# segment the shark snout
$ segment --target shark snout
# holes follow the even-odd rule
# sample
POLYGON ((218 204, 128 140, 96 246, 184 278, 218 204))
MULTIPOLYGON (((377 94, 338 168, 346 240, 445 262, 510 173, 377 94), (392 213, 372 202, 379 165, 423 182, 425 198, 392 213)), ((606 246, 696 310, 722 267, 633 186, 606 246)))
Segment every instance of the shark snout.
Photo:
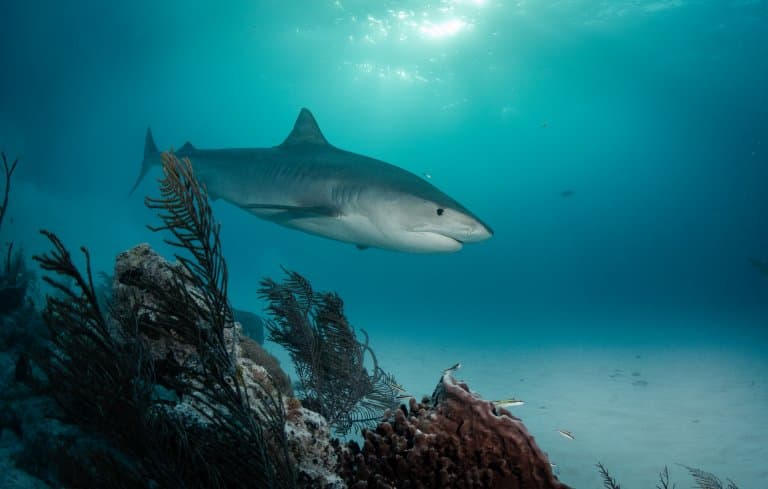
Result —
POLYGON ((488 226, 480 221, 470 217, 466 217, 464 222, 450 230, 445 230, 441 233, 461 243, 472 243, 484 241, 492 237, 493 233, 492 229, 488 226))
POLYGON ((459 239, 466 243, 478 242, 487 240, 493 236, 493 232, 491 228, 483 223, 477 222, 472 226, 467 234, 465 239, 459 239))

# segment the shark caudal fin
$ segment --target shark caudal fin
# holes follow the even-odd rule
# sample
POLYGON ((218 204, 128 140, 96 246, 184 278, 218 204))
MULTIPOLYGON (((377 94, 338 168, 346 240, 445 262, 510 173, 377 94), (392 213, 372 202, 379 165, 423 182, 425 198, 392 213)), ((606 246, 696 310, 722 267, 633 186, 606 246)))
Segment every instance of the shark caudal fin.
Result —
POLYGON ((160 155, 152 135, 151 129, 148 127, 145 138, 144 157, 141 167, 140 173, 135 183, 128 194, 132 195, 143 179, 144 177, 154 165, 160 165, 160 155))

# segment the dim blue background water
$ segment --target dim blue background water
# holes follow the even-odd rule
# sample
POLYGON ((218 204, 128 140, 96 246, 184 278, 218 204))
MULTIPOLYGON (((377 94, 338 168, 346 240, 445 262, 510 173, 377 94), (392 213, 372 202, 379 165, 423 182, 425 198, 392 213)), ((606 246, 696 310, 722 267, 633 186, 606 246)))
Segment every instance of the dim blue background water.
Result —
POLYGON ((432 181, 493 226, 495 238, 450 255, 408 255, 356 248, 272 225, 221 202, 214 205, 230 269, 231 297, 236 307, 260 311, 255 291, 262 276, 280 276, 280 264, 307 275, 319 289, 337 290, 345 300, 350 319, 380 341, 429 346, 431 338, 481 352, 488 345, 529 345, 533 348, 633 349, 676 348, 709 351, 728 344, 768 373, 768 280, 748 264, 749 257, 768 259, 768 6, 765 0, 401 1, 60 2, 33 0, 0 3, 0 147, 9 155, 22 155, 2 238, 23 242, 30 254, 47 248, 35 232, 43 227, 57 232, 71 248, 85 243, 93 252, 96 269, 110 270, 116 253, 144 240, 169 252, 144 226, 156 220, 142 205, 142 195, 157 195, 156 170, 133 197, 126 196, 139 170, 147 124, 164 150, 188 140, 200 148, 276 145, 287 135, 301 106, 311 108, 330 143, 432 176, 432 181))

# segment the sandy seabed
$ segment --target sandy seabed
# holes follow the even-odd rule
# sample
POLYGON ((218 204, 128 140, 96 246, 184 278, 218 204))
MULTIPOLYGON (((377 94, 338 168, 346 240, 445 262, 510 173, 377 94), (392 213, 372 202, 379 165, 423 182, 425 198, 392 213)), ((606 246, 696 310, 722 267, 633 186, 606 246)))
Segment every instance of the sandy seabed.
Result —
POLYGON ((595 463, 602 462, 622 486, 627 489, 656 487, 659 472, 667 465, 677 487, 692 487, 693 481, 681 464, 699 468, 732 480, 742 489, 764 487, 768 478, 768 362, 768 342, 754 341, 722 343, 688 342, 678 339, 636 346, 588 341, 560 345, 543 335, 541 339, 515 345, 512 337, 482 335, 479 342, 469 329, 453 329, 467 334, 428 336, 401 341, 397 332, 370 328, 371 343, 383 368, 392 372, 404 387, 416 397, 431 393, 443 369, 461 361, 462 368, 455 374, 485 399, 519 398, 526 404, 510 409, 523 421, 556 466, 559 479, 577 489, 603 487, 595 463), (558 428, 574 433, 574 441, 559 435, 558 428))

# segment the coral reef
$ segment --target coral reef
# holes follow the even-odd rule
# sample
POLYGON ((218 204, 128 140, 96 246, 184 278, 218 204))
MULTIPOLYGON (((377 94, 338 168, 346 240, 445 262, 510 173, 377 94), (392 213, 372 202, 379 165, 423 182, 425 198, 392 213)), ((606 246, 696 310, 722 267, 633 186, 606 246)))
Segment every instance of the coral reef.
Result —
POLYGON ((277 389, 284 395, 293 396, 292 387, 290 378, 282 369, 278 359, 271 354, 258 343, 246 335, 239 335, 239 345, 241 357, 252 361, 254 364, 259 365, 266 369, 271 378, 271 380, 277 389))
POLYGON ((553 474, 546 455, 539 449, 521 421, 506 410, 476 397, 465 383, 455 380, 449 372, 442 376, 431 399, 426 398, 420 403, 411 398, 409 406, 397 409, 373 431, 363 431, 364 443, 362 449, 354 441, 339 450, 341 461, 341 474, 351 488, 409 489, 428 488, 567 489, 553 474))
POLYGON ((235 320, 241 324, 244 334, 248 336, 259 344, 263 344, 264 340, 264 320, 258 315, 248 311, 233 309, 235 320))
POLYGON ((43 269, 62 278, 44 278, 60 295, 48 296, 44 317, 53 337, 48 357, 39 361, 49 390, 63 411, 65 420, 103 437, 103 446, 87 447, 85 455, 76 457, 99 470, 79 471, 79 485, 137 487, 264 487, 287 488, 296 486, 296 477, 284 429, 285 417, 281 391, 275 389, 266 370, 239 356, 238 334, 226 296, 226 269, 206 195, 193 178, 190 163, 164 154, 163 199, 147 201, 150 207, 159 211, 165 229, 174 237, 168 242, 179 249, 176 265, 151 258, 151 250, 145 247, 121 257, 115 272, 116 289, 108 315, 103 309, 93 282, 88 251, 82 247, 87 271, 81 275, 66 248, 53 233, 44 233, 53 245, 53 252, 35 257, 43 269))
POLYGON ((289 401, 285 428, 291 452, 297 463, 298 481, 298 487, 330 489, 343 489, 347 487, 345 481, 336 473, 339 465, 338 457, 330 436, 330 429, 327 421, 320 414, 302 407, 298 401, 294 399, 289 401))
MULTIPOLYGON (((282 397, 284 412, 284 430, 291 463, 296 469, 299 487, 324 487, 329 489, 344 487, 342 482, 335 472, 337 464, 336 455, 331 446, 328 425, 320 415, 301 407, 300 403, 290 397, 282 397)), ((264 398, 262 390, 266 386, 273 386, 270 394, 274 397, 291 395, 290 378, 281 370, 278 361, 252 339, 240 334, 240 325, 235 323, 223 333, 226 348, 230 353, 237 377, 244 387, 251 409, 258 413, 273 401, 264 398)), ((116 260, 113 306, 118 315, 137 306, 148 311, 157 309, 152 296, 145 296, 144 292, 120 282, 121 278, 129 282, 139 280, 165 287, 171 287, 173 274, 168 271, 175 266, 165 260, 144 243, 120 254, 116 260)), ((162 335, 146 339, 148 352, 155 363, 158 380, 165 377, 164 370, 199 369, 199 360, 195 346, 177 338, 162 335)), ((211 421, 198 415, 200 408, 213 408, 207 405, 199 406, 196 398, 182 395, 185 387, 169 382, 165 387, 182 394, 181 401, 174 405, 173 410, 192 416, 205 425, 211 421)))
POLYGON ((346 435, 353 427, 371 425, 379 421, 386 410, 395 407, 399 387, 394 378, 379 367, 375 355, 368 344, 368 335, 363 331, 365 342, 359 342, 343 311, 343 302, 337 294, 330 292, 315 292, 309 281, 298 273, 286 270, 288 277, 282 284, 269 279, 263 280, 260 295, 269 302, 268 310, 274 318, 266 322, 270 340, 283 346, 290 354, 300 379, 300 392, 303 405, 323 415, 340 435, 346 435), (366 355, 370 357, 373 367, 370 375, 364 364, 366 355))

